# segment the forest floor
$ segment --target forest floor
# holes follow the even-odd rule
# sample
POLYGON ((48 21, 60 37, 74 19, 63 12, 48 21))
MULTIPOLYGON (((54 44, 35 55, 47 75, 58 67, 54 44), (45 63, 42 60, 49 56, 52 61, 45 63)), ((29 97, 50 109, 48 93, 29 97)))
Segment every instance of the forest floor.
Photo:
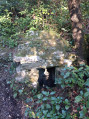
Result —
POLYGON ((22 110, 23 106, 22 101, 17 100, 13 98, 13 93, 11 89, 9 84, 7 84, 8 79, 11 79, 12 77, 9 71, 10 71, 10 67, 11 63, 10 62, 8 63, 1 63, 0 66, 0 119, 25 119, 25 118, 22 113, 22 110))

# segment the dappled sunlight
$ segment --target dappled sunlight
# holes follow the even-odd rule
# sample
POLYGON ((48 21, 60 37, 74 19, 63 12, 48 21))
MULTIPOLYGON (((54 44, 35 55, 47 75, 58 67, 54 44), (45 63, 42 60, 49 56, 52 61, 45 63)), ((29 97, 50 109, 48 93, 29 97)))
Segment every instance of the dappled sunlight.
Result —
POLYGON ((80 21, 79 20, 77 14, 73 14, 71 18, 72 21, 76 23, 80 21))
POLYGON ((51 40, 48 40, 49 45, 53 47, 55 47, 57 44, 55 40, 49 39, 51 40))
POLYGON ((59 35, 52 31, 53 32, 49 31, 49 32, 44 31, 37 33, 39 32, 33 32, 33 34, 31 30, 31 33, 27 36, 25 37, 29 37, 26 39, 28 39, 27 43, 23 44, 20 44, 18 47, 18 49, 15 55, 17 56, 16 58, 14 57, 15 60, 18 56, 18 59, 21 55, 22 56, 21 61, 20 59, 21 64, 26 63, 39 61, 43 59, 43 60, 47 60, 48 64, 52 65, 51 63, 55 61, 57 59, 61 60, 62 58, 63 56, 64 58, 64 53, 66 53, 64 46, 65 48, 65 46, 68 47, 67 44, 67 42, 62 39, 61 39, 60 35, 59 35), (49 64, 48 60, 52 60, 51 61, 49 64), (30 35, 30 38, 29 36, 30 35))
POLYGON ((76 27, 80 28, 81 30, 82 28, 82 24, 81 23, 77 23, 76 27))
POLYGON ((88 16, 89 10, 89 0, 1 0, 0 3, 0 119, 61 119, 84 119, 89 117, 89 56, 89 32, 88 34, 89 28, 89 14, 88 16), (85 65, 86 61, 84 61, 83 52, 84 47, 85 48, 84 52, 86 56, 87 62, 88 65, 85 65), (86 29, 85 31, 84 26, 86 29), (82 33, 88 33, 86 34, 82 33))
POLYGON ((80 40, 82 36, 81 33, 78 33, 77 39, 80 40))
POLYGON ((75 33, 79 30, 76 28, 74 28, 73 31, 75 33))
POLYGON ((36 56, 37 54, 36 47, 32 47, 34 48, 31 48, 31 52, 33 52, 33 56, 36 56))

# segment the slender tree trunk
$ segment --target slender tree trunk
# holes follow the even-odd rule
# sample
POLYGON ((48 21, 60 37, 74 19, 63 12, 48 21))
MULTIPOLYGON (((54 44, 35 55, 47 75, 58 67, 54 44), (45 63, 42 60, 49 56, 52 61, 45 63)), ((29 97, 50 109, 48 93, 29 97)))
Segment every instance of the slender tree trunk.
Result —
POLYGON ((68 6, 71 20, 72 28, 72 36, 75 44, 75 48, 77 52, 78 55, 83 56, 82 52, 83 54, 82 50, 83 52, 82 47, 83 36, 82 27, 82 19, 81 18, 82 14, 81 16, 80 4, 81 0, 68 0, 68 6))

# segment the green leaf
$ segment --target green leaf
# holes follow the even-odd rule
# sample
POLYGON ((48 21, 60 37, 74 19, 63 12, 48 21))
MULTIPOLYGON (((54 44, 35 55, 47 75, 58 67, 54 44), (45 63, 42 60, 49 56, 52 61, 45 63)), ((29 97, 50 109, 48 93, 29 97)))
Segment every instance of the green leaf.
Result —
POLYGON ((48 112, 48 110, 43 110, 43 114, 46 115, 48 112))
POLYGON ((49 94, 52 95, 53 95, 57 92, 54 91, 49 94))
POLYGON ((34 112, 35 111, 29 111, 29 117, 31 117, 35 119, 36 117, 36 116, 34 112))
POLYGON ((52 107, 48 104, 46 104, 47 109, 48 108, 50 108, 52 107))
POLYGON ((46 108, 45 107, 42 103, 41 108, 42 109, 46 108))
POLYGON ((25 117, 27 117, 28 113, 27 110, 25 113, 25 117))
POLYGON ((86 86, 89 86, 89 77, 85 83, 86 86))
POLYGON ((70 119, 71 118, 70 113, 67 113, 66 118, 64 119, 70 119))
POLYGON ((64 76, 64 78, 66 78, 70 76, 70 72, 67 72, 64 76))
POLYGON ((83 111, 80 111, 80 118, 86 117, 85 116, 85 115, 83 111))
POLYGON ((89 108, 89 99, 86 103, 86 107, 89 108))
POLYGON ((43 95, 42 94, 38 94, 37 97, 38 99, 42 99, 43 95))
POLYGON ((12 85, 11 83, 10 88, 13 88, 13 84, 12 85))
POLYGON ((7 81, 7 84, 11 84, 11 81, 7 81))
POLYGON ((69 105, 66 105, 65 108, 67 111, 69 109, 69 105))
POLYGON ((79 112, 81 110, 80 105, 78 108, 77 106, 77 111, 79 112))
POLYGON ((83 95, 83 91, 80 91, 80 94, 83 95))
POLYGON ((51 118, 49 117, 52 117, 52 114, 49 113, 48 112, 47 117, 51 118))
POLYGON ((60 105, 56 105, 56 110, 59 110, 60 109, 60 105))
POLYGON ((83 69, 83 67, 81 67, 77 70, 82 71, 83 69))
POLYGON ((89 119, 89 117, 85 117, 87 118, 83 118, 85 119, 89 119))
POLYGON ((20 96, 23 92, 23 89, 21 89, 19 90, 20 96))
POLYGON ((34 100, 32 98, 28 98, 24 101, 27 103, 32 102, 34 100))
POLYGON ((48 100, 48 97, 45 97, 41 100, 45 101, 48 100))
POLYGON ((81 73, 79 75, 81 79, 85 76, 83 75, 85 74, 81 73))
POLYGON ((49 96, 49 92, 43 91, 42 90, 42 94, 47 95, 45 96, 49 96))
POLYGON ((89 96, 89 92, 86 92, 84 95, 84 97, 88 97, 89 96))
POLYGON ((52 100, 56 101, 58 99, 55 97, 51 97, 51 101, 52 100))
POLYGON ((38 104, 42 102, 39 100, 35 102, 38 104))
POLYGON ((65 99, 64 103, 66 104, 70 104, 69 103, 68 99, 65 99))
POLYGON ((16 98, 17 97, 17 93, 14 93, 13 97, 16 98))
POLYGON ((89 93, 89 88, 87 88, 86 89, 89 93))
POLYGON ((87 109, 86 106, 83 106, 83 112, 86 113, 87 113, 87 109))
POLYGON ((53 104, 54 106, 55 102, 54 99, 53 101, 52 99, 51 104, 53 104))
POLYGON ((37 117, 39 117, 41 113, 39 110, 36 114, 37 117))
POLYGON ((64 110, 62 110, 62 118, 65 118, 66 114, 66 111, 64 110))
POLYGON ((81 101, 82 99, 82 97, 80 96, 76 96, 75 99, 76 104, 77 103, 81 101))

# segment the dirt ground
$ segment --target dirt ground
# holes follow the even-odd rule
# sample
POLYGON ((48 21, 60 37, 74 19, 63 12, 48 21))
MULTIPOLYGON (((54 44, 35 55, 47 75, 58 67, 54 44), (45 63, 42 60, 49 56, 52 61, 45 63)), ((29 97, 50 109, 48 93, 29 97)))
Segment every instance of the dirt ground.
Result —
POLYGON ((13 94, 11 89, 9 85, 9 84, 6 83, 8 79, 11 79, 12 77, 10 73, 10 67, 11 63, 2 63, 4 64, 0 63, 0 119, 25 119, 25 118, 22 113, 22 110, 23 106, 21 101, 17 101, 17 100, 13 98, 13 94))

